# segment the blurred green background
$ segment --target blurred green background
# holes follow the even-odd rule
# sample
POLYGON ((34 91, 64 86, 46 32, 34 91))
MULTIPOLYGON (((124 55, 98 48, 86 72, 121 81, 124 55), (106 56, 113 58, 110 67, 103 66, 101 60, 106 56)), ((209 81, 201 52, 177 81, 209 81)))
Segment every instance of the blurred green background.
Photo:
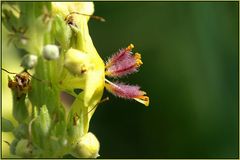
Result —
POLYGON ((135 46, 134 51, 142 54, 143 63, 139 72, 121 80, 130 84, 139 84, 148 94, 150 98, 150 104, 149 109, 136 102, 120 99, 106 93, 105 96, 110 96, 110 101, 100 105, 92 119, 90 131, 96 134, 101 144, 100 154, 102 158, 233 158, 238 156, 238 36, 238 2, 95 2, 95 15, 102 16, 106 19, 105 24, 91 19, 89 28, 94 43, 100 54, 104 60, 120 48, 125 47, 132 42, 135 46))
MULTIPOLYGON (((117 98, 105 92, 104 97, 109 96, 111 100, 100 105, 97 109, 91 121, 90 129, 98 138, 101 144, 100 152, 101 158, 234 158, 238 157, 238 111, 238 42, 238 23, 238 2, 95 2, 95 15, 102 16, 108 21, 104 23, 94 20, 89 21, 89 28, 94 43, 101 56, 105 60, 120 48, 128 46, 132 42, 135 46, 134 51, 141 53, 143 62, 139 72, 124 78, 120 80, 130 84, 138 84, 150 96, 150 106, 147 108, 143 105, 134 101, 129 101, 117 98)), ((9 48, 3 47, 3 66, 10 71, 19 72, 19 64, 14 47, 10 46, 9 48)), ((2 113, 5 118, 11 119, 11 105, 10 101, 11 97, 10 91, 6 85, 1 88, 4 95, 2 104, 4 108, 2 113)), ((9 141, 12 137, 3 133, 3 139, 9 141)), ((3 82, 7 85, 7 74, 3 73, 3 82)), ((7 34, 3 27, 3 37, 7 34)), ((4 142, 1 147, 5 148, 7 146, 4 142)), ((7 45, 3 38, 3 46, 7 45)))

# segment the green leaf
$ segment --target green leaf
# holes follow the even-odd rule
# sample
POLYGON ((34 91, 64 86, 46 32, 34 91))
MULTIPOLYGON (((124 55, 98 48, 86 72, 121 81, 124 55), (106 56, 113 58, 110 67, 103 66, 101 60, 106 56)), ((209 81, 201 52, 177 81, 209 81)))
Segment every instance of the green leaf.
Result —
POLYGON ((2 117, 2 131, 5 132, 11 132, 14 128, 14 127, 11 121, 8 120, 2 117))

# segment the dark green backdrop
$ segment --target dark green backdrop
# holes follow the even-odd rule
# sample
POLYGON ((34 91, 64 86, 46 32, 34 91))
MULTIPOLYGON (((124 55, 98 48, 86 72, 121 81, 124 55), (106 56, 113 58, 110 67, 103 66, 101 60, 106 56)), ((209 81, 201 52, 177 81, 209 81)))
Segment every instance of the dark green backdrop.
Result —
POLYGON ((94 20, 89 21, 90 31, 95 45, 104 60, 120 48, 132 43, 136 46, 134 50, 140 52, 144 63, 139 72, 122 79, 127 83, 140 85, 148 94, 150 98, 150 104, 148 108, 134 101, 122 100, 105 92, 105 96, 110 96, 110 101, 100 105, 92 119, 90 131, 96 134, 101 144, 100 154, 102 158, 233 158, 238 156, 238 2, 95 2, 95 15, 102 16, 108 21, 104 23, 94 20))

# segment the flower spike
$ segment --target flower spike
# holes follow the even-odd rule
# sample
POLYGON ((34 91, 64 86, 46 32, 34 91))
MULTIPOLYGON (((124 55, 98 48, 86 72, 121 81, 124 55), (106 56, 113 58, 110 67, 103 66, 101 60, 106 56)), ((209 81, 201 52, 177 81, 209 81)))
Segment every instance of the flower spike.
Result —
POLYGON ((127 48, 119 50, 119 51, 110 58, 109 59, 106 64, 106 70, 105 74, 110 77, 121 77, 138 71, 138 68, 143 64, 141 60, 141 55, 138 53, 133 54, 132 52, 131 52, 134 47, 133 43, 132 45, 131 43, 127 48))
POLYGON ((105 83, 105 86, 107 90, 116 96, 127 99, 133 99, 147 106, 149 105, 149 97, 144 95, 147 93, 143 91, 141 91, 139 86, 132 85, 128 85, 121 83, 113 83, 106 79, 104 80, 108 83, 105 83))

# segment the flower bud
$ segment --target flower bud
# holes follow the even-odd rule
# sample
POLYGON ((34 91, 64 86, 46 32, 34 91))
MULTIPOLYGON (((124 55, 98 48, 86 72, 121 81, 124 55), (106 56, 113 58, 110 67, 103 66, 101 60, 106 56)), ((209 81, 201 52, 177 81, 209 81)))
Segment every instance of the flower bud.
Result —
POLYGON ((2 118, 2 132, 9 132, 13 131, 14 127, 14 126, 10 120, 6 119, 3 117, 2 118))
POLYGON ((14 129, 13 132, 14 136, 19 139, 23 138, 27 138, 28 136, 28 127, 26 123, 20 123, 22 124, 18 124, 20 125, 14 129))
POLYGON ((46 105, 44 105, 40 108, 40 112, 39 114, 33 122, 32 124, 31 133, 33 138, 32 139, 33 143, 43 148, 46 144, 43 140, 48 136, 51 125, 51 119, 47 109, 46 105))
POLYGON ((66 26, 66 22, 65 22, 63 17, 61 17, 58 15, 54 17, 53 23, 52 32, 56 40, 60 45, 62 48, 63 49, 69 48, 71 40, 72 34, 71 28, 67 25, 66 26))
POLYGON ((32 146, 28 140, 26 139, 21 139, 17 144, 15 154, 16 152, 16 155, 27 158, 32 157, 32 150, 33 150, 32 146))
POLYGON ((32 69, 37 63, 37 56, 35 55, 28 54, 26 55, 22 58, 21 66, 25 69, 32 69))
POLYGON ((55 60, 59 58, 59 50, 58 46, 49 44, 45 46, 44 45, 43 52, 43 57, 47 60, 55 60))
POLYGON ((10 150, 11 154, 15 155, 16 154, 15 150, 16 152, 16 147, 19 141, 19 139, 14 139, 10 145, 10 150))
POLYGON ((16 120, 20 123, 22 123, 26 118, 27 120, 28 115, 28 111, 27 106, 25 102, 26 94, 24 94, 19 97, 17 92, 13 91, 12 90, 13 98, 13 115, 16 120))
POLYGON ((88 57, 87 53, 82 52, 79 50, 74 49, 70 48, 65 54, 65 58, 64 65, 69 71, 70 72, 75 75, 80 75, 84 74, 87 70, 89 64, 89 55, 88 57))
POLYGON ((74 147, 71 153, 74 156, 80 158, 96 158, 100 155, 98 153, 99 151, 100 146, 99 142, 95 136, 95 135, 90 132, 89 132, 83 136, 79 139, 77 143, 74 147))

